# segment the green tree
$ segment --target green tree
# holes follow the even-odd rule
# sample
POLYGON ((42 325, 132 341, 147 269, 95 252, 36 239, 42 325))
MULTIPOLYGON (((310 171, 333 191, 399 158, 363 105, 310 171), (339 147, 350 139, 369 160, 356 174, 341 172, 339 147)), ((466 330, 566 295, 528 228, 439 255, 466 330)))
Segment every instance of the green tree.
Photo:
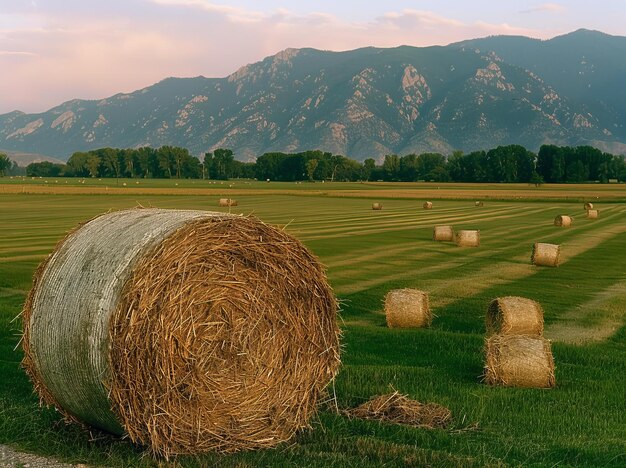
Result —
POLYGON ((219 148, 213 151, 213 156, 214 178, 217 179, 226 180, 231 176, 234 159, 234 155, 232 150, 219 148))
POLYGON ((362 168, 362 176, 363 180, 368 181, 371 176, 376 168, 376 161, 372 158, 368 158, 364 160, 362 168))
POLYGON ((0 153, 0 176, 5 176, 8 171, 12 166, 12 162, 6 154, 2 153, 0 153))
POLYGON ((319 164, 319 162, 317 159, 313 158, 314 159, 309 159, 306 163, 306 169, 309 180, 309 181, 313 181, 314 179, 314 174, 319 164))
POLYGON ((400 159, 398 155, 392 154, 384 156, 384 161, 382 166, 385 176, 386 180, 399 180, 400 172, 400 159))

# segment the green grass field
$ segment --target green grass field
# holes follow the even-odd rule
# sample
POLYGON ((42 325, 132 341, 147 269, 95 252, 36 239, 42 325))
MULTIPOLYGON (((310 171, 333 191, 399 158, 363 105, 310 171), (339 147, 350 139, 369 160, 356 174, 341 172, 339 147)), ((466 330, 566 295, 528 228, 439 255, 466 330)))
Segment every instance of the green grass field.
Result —
MULTIPOLYGON (((329 280, 342 303, 343 365, 334 387, 339 407, 350 407, 393 388, 420 401, 441 403, 452 410, 454 422, 450 429, 428 430, 350 419, 323 408, 310 429, 277 449, 222 456, 183 457, 178 460, 183 466, 378 466, 427 465, 448 466, 501 465, 626 466, 626 344, 626 190, 619 188, 596 200, 598 186, 580 186, 576 202, 565 202, 558 194, 573 188, 543 188, 547 196, 517 202, 514 189, 507 201, 487 201, 482 208, 474 207, 473 199, 439 200, 431 185, 422 198, 405 198, 401 186, 371 184, 364 195, 362 184, 327 184, 328 188, 355 192, 349 196, 330 196, 325 192, 300 196, 292 191, 306 184, 269 184, 274 190, 263 194, 260 182, 237 194, 239 205, 232 211, 256 216, 269 223, 281 225, 307 245, 327 267, 329 280), (538 300, 545 307, 546 337, 552 340, 558 386, 551 390, 490 388, 480 382, 485 310, 491 298, 516 294, 538 300), (412 286, 429 292, 435 319, 430 329, 406 330, 387 329, 381 303, 387 290, 412 286), (481 229, 481 247, 463 248, 430 240, 434 224, 451 224, 457 229, 481 229), (562 244, 562 265, 557 268, 533 267, 529 261, 533 241, 562 244), (593 198, 601 212, 599 220, 586 220, 580 200, 593 198), (561 213, 575 216, 572 228, 554 228, 552 220, 561 213), (385 199, 383 211, 371 211, 371 203, 390 191, 401 195, 385 199), (434 210, 426 211, 420 207, 426 197, 435 201, 434 210)), ((0 442, 25 451, 52 456, 60 460, 114 466, 150 465, 155 462, 129 442, 64 424, 54 410, 41 408, 20 365, 20 322, 18 318, 34 270, 63 235, 76 224, 108 210, 140 205, 167 208, 218 210, 216 194, 184 194, 172 189, 171 194, 42 194, 0 193, 0 442)), ((507 187, 482 188, 484 200, 493 192, 507 187)), ((460 185, 441 188, 453 193, 460 185)))

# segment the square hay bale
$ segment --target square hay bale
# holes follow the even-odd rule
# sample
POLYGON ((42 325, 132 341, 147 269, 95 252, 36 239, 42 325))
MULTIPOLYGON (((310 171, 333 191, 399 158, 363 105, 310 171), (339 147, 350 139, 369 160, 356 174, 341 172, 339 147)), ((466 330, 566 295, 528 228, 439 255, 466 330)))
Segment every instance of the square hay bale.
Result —
POLYGON ((556 267, 559 265, 560 245, 545 243, 534 243, 531 258, 531 263, 538 266, 545 266, 556 267))
POLYGON ((433 316, 429 306, 428 293, 415 289, 406 288, 389 291, 386 295, 384 301, 384 305, 387 324, 389 328, 420 328, 430 326, 433 316))
POLYGON ((487 384, 497 386, 535 388, 551 388, 555 386, 555 369, 550 342, 542 337, 527 335, 493 335, 485 341, 485 365, 483 377, 487 384))
POLYGON ((456 236, 455 238, 457 246, 466 247, 480 247, 480 230, 460 230, 456 232, 456 236))
POLYGON ((454 241, 454 231, 452 226, 446 225, 440 225, 434 227, 433 232, 433 240, 436 241, 446 242, 450 242, 454 241))

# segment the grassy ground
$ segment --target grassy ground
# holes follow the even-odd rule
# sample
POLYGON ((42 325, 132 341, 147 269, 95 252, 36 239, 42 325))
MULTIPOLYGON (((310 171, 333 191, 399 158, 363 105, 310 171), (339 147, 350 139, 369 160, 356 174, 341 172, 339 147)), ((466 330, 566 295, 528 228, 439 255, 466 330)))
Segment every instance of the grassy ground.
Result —
MULTIPOLYGON (((474 192, 469 200, 437 200, 432 211, 421 210, 422 194, 436 200, 431 191, 415 196, 416 185, 352 184, 325 185, 331 192, 310 192, 306 198, 292 192, 307 184, 254 184, 237 195, 240 205, 232 209, 282 226, 305 242, 327 266, 330 281, 343 304, 344 353, 342 370, 334 386, 340 408, 355 405, 393 388, 421 401, 442 403, 451 409, 456 422, 447 430, 422 430, 349 419, 323 409, 312 428, 278 449, 231 455, 179 459, 182 465, 296 466, 463 465, 572 465, 625 466, 626 440, 624 377, 626 370, 626 270, 626 209, 624 189, 612 188, 598 199, 601 218, 586 221, 579 201, 600 192, 597 186, 581 186, 576 197, 568 195, 574 188, 541 188, 552 202, 488 201, 483 208, 473 207, 474 192), (547 337, 552 339, 557 372, 557 389, 549 390, 490 388, 480 383, 485 308, 492 297, 517 294, 538 300, 545 308, 547 337), (381 305, 387 290, 413 286, 428 291, 436 318, 430 330, 387 330, 381 305), (450 224, 459 229, 481 229, 481 245, 478 249, 431 242, 433 224, 450 224), (562 244, 563 264, 555 269, 529 266, 532 243, 538 241, 562 244), (551 222, 558 213, 574 215, 573 228, 555 228, 551 222), (371 203, 390 193, 398 195, 385 201, 383 212, 371 211, 371 203), (338 191, 353 192, 350 196, 329 197, 338 191), (558 201, 571 197, 578 202, 558 201)), ((53 410, 39 408, 30 385, 19 365, 19 320, 11 320, 19 313, 34 269, 64 233, 79 222, 110 209, 145 206, 218 210, 214 192, 177 192, 171 181, 155 181, 153 189, 169 189, 170 196, 147 192, 106 196, 86 193, 46 194, 10 193, 8 181, 0 197, 0 443, 69 461, 125 466, 153 463, 128 442, 62 424, 53 410)), ((506 189, 514 201, 517 191, 501 186, 467 188, 487 198, 506 189)), ((441 188, 459 199, 466 189, 458 185, 441 188)))

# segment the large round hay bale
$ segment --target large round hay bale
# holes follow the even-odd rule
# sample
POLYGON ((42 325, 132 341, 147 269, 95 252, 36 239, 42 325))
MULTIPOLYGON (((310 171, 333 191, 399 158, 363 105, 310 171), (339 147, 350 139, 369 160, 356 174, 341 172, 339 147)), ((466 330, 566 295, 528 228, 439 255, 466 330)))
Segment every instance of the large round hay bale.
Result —
POLYGON ((441 225, 437 226, 434 226, 433 233, 433 240, 437 241, 452 242, 454 239, 454 231, 452 226, 446 225, 441 225))
POLYGON ((480 244, 480 230, 460 230, 456 232, 456 245, 464 247, 478 247, 480 244))
POLYGON ((589 210, 593 209, 593 203, 589 202, 585 202, 587 203, 584 203, 584 210, 589 210))
POLYGON ((284 232, 252 218, 212 212, 142 209, 114 212, 95 218, 67 236, 39 269, 23 312, 25 367, 43 402, 56 406, 67 418, 117 434, 124 434, 162 456, 218 450, 224 452, 272 446, 291 438, 297 430, 306 427, 321 393, 337 371, 339 363, 338 328, 336 322, 337 304, 320 263, 300 242, 284 232))
POLYGON ((431 324, 433 316, 430 310, 428 296, 425 292, 415 289, 407 288, 389 291, 385 296, 384 305, 387 325, 391 328, 408 328, 427 327, 431 324))
POLYGON ((478 207, 482 207, 484 206, 484 202, 482 201, 475 201, 475 206, 478 207))
POLYGON ((429 201, 427 201, 423 203, 423 209, 428 210, 432 209, 433 207, 433 203, 429 201))
POLYGON ((547 266, 556 267, 559 265, 560 245, 545 243, 534 243, 531 258, 531 263, 538 266, 547 266))
POLYGON ((372 210, 382 210, 383 208, 383 207, 382 203, 376 202, 372 204, 372 210))
POLYGON ((586 218, 591 219, 597 219, 599 216, 599 210, 593 209, 589 209, 591 210, 587 210, 586 214, 586 218))
POLYGON ((542 337, 525 335, 494 335, 486 340, 485 348, 486 362, 485 360, 484 379, 488 384, 512 387, 550 388, 555 386, 554 362, 551 350, 550 342, 542 337))
POLYGON ((237 206, 238 204, 239 203, 235 200, 228 198, 220 198, 218 204, 218 205, 222 207, 226 207, 237 206))
POLYGON ((488 335, 500 334, 505 335, 521 334, 541 336, 543 333, 543 310, 540 304, 533 300, 526 298, 514 296, 506 296, 494 299, 489 305, 486 316, 486 329, 488 335))
POLYGON ((564 215, 560 215, 556 216, 554 221, 554 225, 560 227, 570 227, 572 223, 572 219, 570 216, 564 215))

